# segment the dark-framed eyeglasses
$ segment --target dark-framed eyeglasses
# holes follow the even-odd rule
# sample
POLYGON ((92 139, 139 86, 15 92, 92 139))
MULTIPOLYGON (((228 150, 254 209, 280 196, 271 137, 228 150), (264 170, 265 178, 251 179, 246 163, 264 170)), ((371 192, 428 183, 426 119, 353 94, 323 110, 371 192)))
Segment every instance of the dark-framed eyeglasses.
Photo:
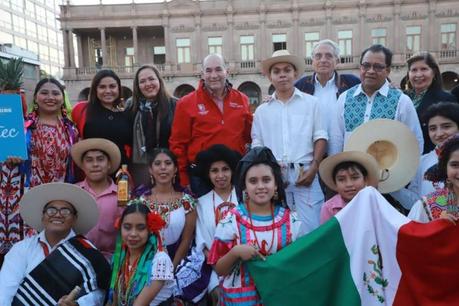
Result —
POLYGON ((51 206, 43 209, 43 214, 45 214, 49 217, 53 217, 54 216, 59 212, 59 214, 63 217, 67 217, 74 214, 75 212, 71 209, 66 207, 60 208, 58 208, 51 206))
POLYGON ((364 71, 369 71, 372 67, 375 72, 382 72, 385 68, 386 70, 386 65, 384 65, 377 63, 372 64, 367 62, 363 62, 365 63, 361 63, 360 66, 364 71))

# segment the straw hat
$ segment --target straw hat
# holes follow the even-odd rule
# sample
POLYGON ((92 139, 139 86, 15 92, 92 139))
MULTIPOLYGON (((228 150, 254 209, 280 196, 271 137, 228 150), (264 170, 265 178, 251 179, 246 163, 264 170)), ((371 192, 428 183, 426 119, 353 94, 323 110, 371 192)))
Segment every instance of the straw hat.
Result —
POLYGON ((375 119, 359 126, 350 136, 344 148, 344 151, 359 151, 368 153, 374 157, 378 163, 380 171, 380 180, 378 186, 381 193, 388 193, 398 190, 410 182, 416 173, 420 157, 418 142, 415 136, 407 126, 399 121, 386 119, 375 119))
POLYGON ((81 188, 75 185, 66 183, 55 182, 55 183, 42 184, 31 189, 25 193, 20 202, 20 214, 26 224, 41 232, 43 228, 42 219, 43 209, 47 203, 57 200, 65 201, 73 205, 78 213, 78 217, 73 229, 77 233, 85 234, 97 224, 99 213, 95 199, 91 195, 81 188))
POLYGON ((321 162, 319 168, 320 177, 328 187, 335 191, 336 191, 336 186, 333 175, 333 171, 337 165, 343 162, 354 162, 359 164, 367 170, 367 181, 370 186, 377 187, 379 179, 379 171, 378 164, 374 157, 366 153, 358 151, 347 151, 328 157, 321 162))
POLYGON ((277 63, 289 63, 293 65, 296 69, 299 75, 303 74, 305 70, 305 61, 301 58, 290 54, 288 50, 278 50, 273 53, 271 57, 263 61, 262 62, 262 72, 265 76, 269 76, 269 71, 272 66, 277 63))
POLYGON ((87 138, 89 139, 82 140, 74 144, 71 149, 71 155, 74 162, 79 168, 82 168, 82 157, 87 151, 94 150, 105 152, 109 157, 111 164, 109 171, 110 174, 114 173, 119 167, 121 160, 121 154, 118 146, 111 141, 103 138, 87 138))

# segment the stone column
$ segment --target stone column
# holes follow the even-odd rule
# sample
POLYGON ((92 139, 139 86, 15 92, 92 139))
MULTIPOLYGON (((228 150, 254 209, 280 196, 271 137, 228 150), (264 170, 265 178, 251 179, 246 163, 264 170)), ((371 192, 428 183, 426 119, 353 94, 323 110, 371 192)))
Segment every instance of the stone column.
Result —
POLYGON ((299 42, 301 42, 305 39, 300 39, 299 34, 299 20, 298 5, 296 1, 293 1, 292 6, 292 19, 293 23, 292 34, 292 49, 288 48, 288 43, 287 45, 287 49, 289 49, 293 52, 291 53, 294 54, 302 58, 304 58, 304 54, 300 54, 300 46, 299 42))
POLYGON ((133 26, 132 29, 133 44, 134 52, 134 63, 132 64, 136 65, 139 63, 138 54, 138 44, 137 27, 135 26, 133 26))
POLYGON ((439 50, 440 46, 439 41, 440 36, 435 34, 437 30, 438 32, 438 28, 435 22, 436 6, 436 1, 431 0, 429 1, 428 14, 428 27, 429 35, 425 35, 427 40, 425 45, 427 46, 422 49, 433 50, 439 50))
MULTIPOLYGON (((197 63, 201 63, 203 56, 202 57, 203 51, 207 55, 208 51, 203 49, 207 47, 207 42, 202 41, 201 28, 201 21, 200 12, 197 12, 195 16, 194 17, 194 26, 195 30, 194 35, 194 39, 192 40, 191 49, 191 63, 193 64, 197 63), (195 50, 193 53, 193 49, 195 50)), ((199 67, 198 71, 201 68, 199 67)))
POLYGON ((269 47, 269 43, 272 39, 267 39, 266 34, 266 9, 264 4, 263 2, 260 6, 259 20, 260 26, 259 34, 259 38, 254 41, 258 41, 259 47, 259 49, 255 48, 255 50, 260 50, 259 55, 257 51, 257 60, 261 61, 269 56, 271 56, 272 51, 269 47))
POLYGON ((69 51, 69 64, 71 68, 75 68, 75 56, 74 47, 73 34, 72 29, 69 29, 68 32, 69 51))
POLYGON ((106 66, 108 63, 107 53, 106 44, 106 37, 105 28, 100 28, 101 40, 102 55, 103 61, 103 66, 106 66))
POLYGON ((82 43, 81 35, 77 35, 77 41, 78 59, 78 64, 79 68, 83 68, 84 66, 84 59, 82 43))
POLYGON ((327 0, 325 4, 325 8, 326 24, 326 37, 337 41, 336 37, 333 37, 332 34, 332 22, 333 6, 330 1, 327 0))
POLYGON ((401 46, 405 47, 406 42, 402 43, 400 35, 400 13, 401 9, 400 7, 400 3, 395 3, 394 6, 394 13, 393 32, 392 47, 394 51, 394 53, 399 55, 400 56, 403 51, 402 50, 401 46))
POLYGON ((352 54, 358 54, 358 53, 354 51, 359 50, 364 50, 365 46, 367 46, 366 40, 368 36, 366 23, 366 6, 363 2, 359 7, 359 34, 358 32, 359 37, 358 44, 357 48, 353 48, 352 50, 352 54))
POLYGON ((66 68, 70 67, 69 60, 69 43, 68 38, 67 29, 63 29, 62 33, 63 37, 64 58, 64 68, 66 68))

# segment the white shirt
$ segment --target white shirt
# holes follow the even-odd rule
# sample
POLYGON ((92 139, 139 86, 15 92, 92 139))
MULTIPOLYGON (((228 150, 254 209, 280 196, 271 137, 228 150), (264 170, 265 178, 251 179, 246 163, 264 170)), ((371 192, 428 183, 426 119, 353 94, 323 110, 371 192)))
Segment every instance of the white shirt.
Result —
POLYGON ((326 125, 323 123, 321 111, 317 98, 302 92, 295 88, 293 94, 287 102, 282 102, 276 98, 276 92, 271 96, 271 100, 261 105, 256 109, 251 132, 252 140, 252 147, 263 146, 270 148, 278 161, 289 163, 302 163, 308 165, 313 160, 314 142, 320 139, 328 140, 328 135, 326 129, 326 125))
MULTIPOLYGON (((409 209, 414 205, 416 201, 420 200, 422 196, 424 196, 436 190, 436 188, 432 182, 423 178, 427 170, 433 166, 438 163, 438 157, 434 149, 432 151, 426 154, 422 155, 418 169, 415 176, 407 188, 403 188, 397 192, 390 194, 396 199, 406 208, 409 209)), ((437 188, 443 188, 445 184, 439 183, 438 184, 437 188)))
MULTIPOLYGON (((317 74, 315 74, 314 87, 314 92, 313 96, 317 97, 319 104, 321 108, 322 116, 322 122, 324 122, 327 128, 328 136, 331 132, 331 128, 332 124, 336 124, 335 120, 330 120, 330 118, 336 118, 337 114, 337 96, 338 88, 335 83, 335 73, 333 73, 332 78, 328 80, 324 87, 322 86, 317 77, 317 74)), ((329 138, 328 143, 328 148, 335 146, 329 143, 333 140, 329 138)))
MULTIPOLYGON (((0 306, 10 306, 13 299, 17 291, 25 276, 45 259, 45 255, 42 247, 39 241, 44 242, 47 246, 50 253, 63 243, 76 235, 72 230, 67 237, 66 237, 53 247, 50 246, 45 237, 44 230, 37 235, 25 239, 15 244, 10 251, 6 254, 4 263, 0 272, 0 306)), ((81 297, 76 301, 81 305, 103 305, 105 294, 104 290, 99 289, 81 297)))
MULTIPOLYGON (((398 104, 396 109, 395 120, 402 122, 410 129, 417 138, 420 152, 422 153, 424 143, 423 136, 418 116, 412 101, 408 96, 402 93, 399 99, 398 104)), ((344 108, 346 97, 348 91, 346 91, 338 97, 337 123, 332 125, 332 131, 330 134, 330 140, 331 138, 329 149, 330 154, 336 154, 342 152, 345 144, 352 132, 346 132, 344 122, 344 108)), ((358 95, 362 92, 367 96, 367 103, 363 123, 369 122, 373 103, 375 97, 378 92, 383 96, 387 97, 389 90, 389 83, 387 79, 383 86, 370 97, 363 92, 362 87, 360 83, 354 93, 354 97, 358 95)))

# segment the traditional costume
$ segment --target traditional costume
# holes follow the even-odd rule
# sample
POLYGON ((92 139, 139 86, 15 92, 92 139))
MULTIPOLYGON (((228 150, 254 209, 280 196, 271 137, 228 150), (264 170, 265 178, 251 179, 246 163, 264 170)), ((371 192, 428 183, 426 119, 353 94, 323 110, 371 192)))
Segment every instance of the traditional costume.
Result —
POLYGON ((46 239, 46 229, 38 234, 17 243, 6 256, 4 264, 0 273, 0 306, 19 305, 56 305, 61 297, 70 293, 77 285, 81 288, 76 301, 82 305, 104 305, 105 291, 108 287, 110 268, 103 256, 88 240, 81 236, 74 234, 87 231, 96 224, 98 216, 97 206, 93 198, 80 188, 74 185, 62 183, 51 183, 38 186, 26 193, 20 203, 21 214, 27 224, 39 231, 43 229, 42 220, 43 209, 47 203, 57 199, 71 203, 77 212, 78 217, 74 226, 75 232, 71 229, 67 236, 52 247, 46 239))

